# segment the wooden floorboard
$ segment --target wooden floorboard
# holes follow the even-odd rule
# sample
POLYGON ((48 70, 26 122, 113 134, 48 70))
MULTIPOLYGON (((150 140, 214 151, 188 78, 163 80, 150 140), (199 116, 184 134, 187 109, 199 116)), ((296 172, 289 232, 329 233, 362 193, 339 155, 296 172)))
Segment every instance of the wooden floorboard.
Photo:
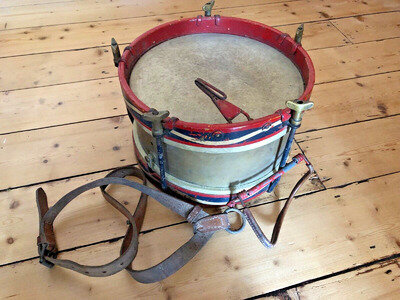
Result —
POLYGON ((297 135, 296 139, 303 151, 316 167, 317 171, 326 187, 333 187, 356 181, 365 180, 369 178, 381 175, 400 171, 400 128, 400 116, 395 116, 386 118, 374 120, 373 122, 362 122, 334 128, 319 131, 309 132, 297 135))
MULTIPOLYGON (((285 222, 281 237, 276 247, 267 251, 259 242, 248 226, 243 233, 234 237, 225 232, 217 233, 201 252, 186 266, 179 272, 161 282, 148 285, 140 284, 132 280, 125 271, 106 278, 91 278, 59 268, 49 270, 40 265, 36 259, 0 268, 0 285, 4 287, 0 292, 2 298, 12 295, 38 297, 44 293, 50 297, 72 297, 85 298, 89 297, 156 298, 242 298, 254 296, 272 291, 388 256, 399 252, 400 229, 398 219, 400 212, 400 202, 392 195, 397 191, 400 180, 399 174, 395 174, 339 189, 332 189, 299 198, 293 204, 285 222), (19 284, 29 279, 31 285, 19 284), (11 272, 14 280, 8 280, 11 272)), ((133 265, 137 269, 148 267, 166 257, 192 234, 190 226, 185 224, 153 231, 142 235, 137 260, 133 265)), ((107 242, 61 254, 63 258, 76 259, 80 262, 89 264, 104 263, 117 256, 120 244, 107 242)), ((261 226, 269 233, 272 229, 272 223, 282 203, 275 203, 271 205, 262 205, 253 209, 254 214, 261 222, 261 226)))
MULTIPOLYGON (((31 6, 19 6, 10 8, 0 13, 1 19, 0 24, 0 28, 6 28, 10 29, 17 28, 23 28, 61 24, 66 24, 88 22, 126 18, 138 18, 148 16, 153 16, 166 15, 190 11, 193 13, 200 13, 201 8, 204 3, 193 0, 175 0, 172 4, 168 1, 154 0, 148 0, 144 1, 138 0, 131 1, 117 0, 110 1, 108 0, 81 0, 69 2, 57 1, 53 3, 31 6)), ((220 0, 215 4, 215 9, 221 9, 235 7, 248 7, 252 5, 268 4, 276 2, 285 2, 282 0, 220 0)), ((378 5, 375 9, 383 7, 378 5)), ((294 0, 289 0, 288 3, 294 0)))
MULTIPOLYGON (((130 158, 123 162, 117 162, 123 165, 133 163, 134 159, 129 144, 126 149, 122 149, 108 153, 76 149, 74 154, 65 154, 66 149, 72 148, 66 142, 59 143, 60 155, 48 161, 50 173, 41 166, 43 162, 37 162, 20 170, 22 174, 34 169, 38 171, 32 173, 33 177, 24 179, 31 182, 50 181, 26 187, 11 189, 0 193, 0 219, 4 221, 1 239, 5 240, 12 238, 14 242, 10 247, 0 248, 0 265, 31 258, 37 255, 37 249, 29 246, 32 242, 32 237, 37 235, 37 225, 36 204, 34 200, 35 190, 41 186, 48 194, 50 205, 74 188, 88 182, 105 176, 106 172, 97 172, 93 174, 58 180, 59 176, 70 177, 76 174, 89 171, 87 157, 82 152, 92 156, 91 160, 101 160, 105 157, 114 156, 116 161, 121 154, 113 152, 125 152, 130 158), (66 165, 84 165, 85 171, 72 167, 68 169, 66 165)), ((94 243, 121 236, 126 228, 125 220, 104 201, 98 190, 85 194, 69 206, 62 214, 57 224, 57 234, 63 237, 58 240, 58 249, 62 250, 94 243)), ((284 177, 273 194, 265 194, 252 201, 253 206, 287 197, 299 177, 307 171, 305 165, 294 169, 284 177)), ((183 220, 177 215, 164 209, 160 209, 161 205, 152 200, 148 207, 143 230, 148 230, 173 224, 183 220)), ((113 195, 124 203, 129 210, 134 211, 138 198, 138 194, 127 188, 118 188, 113 190, 113 195)), ((322 190, 323 186, 317 178, 306 183, 299 192, 299 195, 322 190)), ((100 163, 90 163, 94 167, 111 167, 100 163)), ((19 175, 14 172, 8 172, 8 177, 12 178, 19 175)), ((299 149, 295 146, 292 151, 295 154, 299 153, 299 149)), ((3 182, 16 182, 15 178, 9 181, 2 177, 3 182)), ((130 133, 122 126, 117 130, 130 133)), ((86 144, 90 145, 93 141, 87 138, 86 144)), ((103 163, 112 164, 112 160, 108 160, 103 163)), ((49 144, 48 140, 44 139, 45 144, 49 144)), ((215 209, 209 211, 216 213, 215 209)))
POLYGON ((333 20, 332 23, 344 34, 349 38, 351 42, 356 43, 365 42, 374 40, 392 38, 400 36, 400 12, 394 12, 390 13, 386 13, 362 16, 353 17, 336 20, 333 20))
POLYGON ((315 110, 309 111, 297 133, 318 130, 325 128, 340 126, 347 124, 390 116, 396 115, 400 113, 400 90, 398 84, 400 80, 400 72, 382 74, 322 84, 315 86, 313 93, 313 98, 317 106, 315 110))
MULTIPOLYGON (((36 257, 37 214, 34 194, 39 185, 47 191, 51 205, 72 188, 105 175, 109 169, 135 163, 132 147, 131 128, 124 105, 108 45, 112 35, 124 46, 145 31, 161 23, 199 14, 202 3, 192 0, 160 1, 88 0, 22 0, 17 2, 6 0, 0 3, 0 121, 0 222, 0 287, 0 298, 39 298, 44 296, 62 298, 222 298, 273 297, 281 299, 326 298, 354 299, 379 298, 395 299, 399 297, 399 271, 400 241, 398 216, 400 212, 399 190, 400 180, 400 108, 398 83, 400 79, 400 1, 396 0, 326 0, 216 1, 215 13, 246 18, 272 25, 292 35, 300 22, 305 22, 304 48, 308 50, 316 68, 316 84, 312 98, 316 104, 315 110, 308 112, 298 133, 292 155, 303 151, 314 165, 319 175, 305 184, 290 210, 276 249, 264 250, 249 228, 235 237, 219 232, 198 256, 178 273, 159 283, 145 285, 135 282, 124 272, 105 278, 91 278, 58 268, 48 270, 39 264, 36 257)), ((83 195, 62 213, 56 222, 57 242, 63 258, 75 258, 82 263, 97 264, 107 262, 118 255, 119 244, 126 228, 125 220, 111 209, 96 189, 83 195)), ((191 228, 183 220, 154 201, 150 201, 142 233, 136 268, 147 267, 167 256, 191 235, 191 228)), ((272 231, 272 223, 294 184, 305 170, 303 165, 285 175, 274 194, 265 194, 250 204, 266 233, 272 231)), ((112 193, 132 211, 138 196, 125 188, 113 188, 112 193)))
MULTIPOLYGON (((84 24, 59 25, 57 26, 26 29, 10 30, 3 32, 0 38, 0 42, 10 44, 10 47, 0 48, 0 57, 6 57, 60 51, 99 47, 110 44, 111 37, 113 37, 122 45, 129 44, 142 33, 162 23, 175 20, 180 17, 177 15, 169 15, 162 18, 152 16, 138 19, 117 20, 84 24)), ((349 43, 337 29, 328 21, 310 23, 305 25, 304 42, 304 47, 309 50, 315 48, 340 46, 349 43)), ((298 25, 280 25, 279 30, 290 33, 293 37, 295 33, 298 25)), ((183 17, 193 17, 193 13, 184 13, 183 17)))
POLYGON ((345 273, 315 282, 303 285, 287 290, 276 292, 266 297, 260 297, 260 299, 266 298, 271 299, 341 299, 355 299, 355 291, 357 291, 357 297, 367 299, 400 299, 400 293, 399 285, 400 275, 400 260, 396 258, 374 264, 349 272, 345 273))
MULTIPOLYGON (((4 28, 7 22, 7 28, 24 28, 62 24, 89 22, 127 18, 135 18, 147 16, 163 16, 179 12, 191 11, 194 15, 198 14, 203 3, 193 0, 175 0, 172 5, 168 2, 159 0, 145 1, 136 0, 128 2, 124 1, 90 0, 67 3, 57 3, 32 7, 28 11, 26 6, 18 7, 2 16, 0 23, 0 28, 4 28)), ((216 5, 215 13, 222 15, 236 16, 245 14, 249 19, 268 18, 268 24, 273 25, 282 24, 282 19, 287 23, 295 23, 309 21, 318 21, 333 18, 345 17, 354 15, 375 13, 387 11, 398 10, 400 4, 399 0, 353 0, 349 1, 313 0, 288 1, 276 0, 269 1, 255 0, 250 1, 238 0, 220 0, 216 5)))
MULTIPOLYGON (((1 88, 23 88, 19 90, 0 92, 0 116, 5 122, 0 123, 0 133, 7 133, 17 131, 116 116, 126 113, 116 77, 116 69, 112 66, 110 54, 107 49, 90 49, 82 51, 63 52, 62 57, 66 61, 56 57, 58 53, 0 59, 0 65, 6 60, 18 66, 17 72, 5 68, 0 70, 3 76, 1 88), (36 85, 50 85, 45 87, 31 88, 36 85), (79 82, 67 84, 74 80, 79 82)), ((335 48, 314 50, 310 51, 317 69, 317 82, 350 79, 350 80, 316 85, 315 90, 317 104, 321 103, 321 107, 310 113, 310 119, 305 119, 304 125, 299 131, 322 128, 398 113, 398 100, 390 95, 399 93, 396 83, 398 73, 369 76, 374 74, 400 70, 398 51, 400 44, 400 39, 394 39, 335 48), (364 54, 371 63, 364 64, 360 57, 360 53, 364 54), (349 93, 343 95, 336 93, 336 89, 340 90, 345 89, 349 93), (367 95, 372 102, 365 102, 361 95, 367 95), (384 81, 387 89, 377 89, 384 81), (346 110, 350 107, 357 108, 358 114, 353 110, 346 110), (361 78, 359 74, 370 77, 361 78)))

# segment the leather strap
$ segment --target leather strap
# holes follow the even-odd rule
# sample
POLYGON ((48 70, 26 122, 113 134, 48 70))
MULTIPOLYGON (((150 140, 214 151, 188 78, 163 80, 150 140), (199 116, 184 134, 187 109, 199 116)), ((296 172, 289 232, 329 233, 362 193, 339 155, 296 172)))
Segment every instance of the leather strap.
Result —
POLYGON ((235 208, 230 208, 224 213, 211 216, 202 210, 200 206, 191 204, 159 191, 146 186, 146 177, 140 169, 133 167, 125 167, 114 170, 105 177, 81 186, 65 195, 53 206, 49 209, 46 195, 43 189, 39 188, 36 192, 36 196, 39 214, 39 235, 37 240, 40 262, 49 268, 56 265, 69 269, 88 276, 99 277, 110 276, 125 268, 136 281, 143 283, 153 283, 164 279, 173 274, 191 260, 217 231, 225 230, 231 233, 236 233, 242 230, 247 220, 262 244, 269 248, 275 244, 278 238, 281 227, 289 206, 298 190, 314 172, 312 165, 307 161, 309 171, 301 178, 292 191, 276 221, 271 240, 266 237, 249 209, 244 206, 243 213, 235 208), (100 186, 104 198, 116 209, 128 219, 128 228, 122 243, 119 257, 108 264, 97 266, 88 266, 79 264, 70 260, 57 259, 57 248, 53 225, 55 219, 65 206, 82 193, 100 186), (138 233, 141 229, 146 209, 148 196, 156 200, 169 209, 186 218, 193 227, 194 233, 193 237, 166 259, 154 266, 143 270, 132 270, 132 262, 136 256, 138 248, 138 233), (137 206, 133 215, 118 201, 107 192, 106 187, 111 184, 117 184, 127 186, 140 191, 141 195, 137 206), (232 230, 226 213, 232 211, 237 212, 242 221, 242 227, 238 230, 232 230), (143 185, 124 178, 128 176, 133 176, 143 180, 143 185))
POLYGON ((65 195, 53 206, 49 209, 46 194, 40 187, 36 193, 39 216, 39 228, 38 247, 41 263, 48 267, 56 265, 69 269, 88 276, 99 277, 109 276, 126 268, 133 278, 142 283, 150 283, 162 280, 176 272, 198 253, 216 231, 230 228, 230 224, 226 213, 210 216, 199 207, 188 203, 169 195, 145 186, 146 182, 145 176, 140 169, 133 167, 127 167, 114 170, 104 178, 96 180, 81 186, 65 195), (53 225, 55 219, 65 206, 82 193, 100 186, 104 198, 115 208, 128 219, 129 225, 121 246, 120 257, 107 264, 99 266, 88 266, 79 264, 70 260, 56 259, 57 249, 53 225), (155 266, 144 270, 133 270, 131 264, 137 254, 138 246, 138 233, 142 226, 147 203, 148 195, 169 209, 189 220, 194 229, 194 236, 170 256, 155 266), (109 184, 117 184, 127 186, 142 192, 140 199, 133 215, 117 200, 107 193, 106 189, 109 184), (125 179, 126 176, 134 176, 143 180, 143 184, 125 179))
POLYGON ((311 163, 309 163, 307 159, 306 164, 309 170, 296 184, 292 190, 289 197, 285 203, 276 220, 270 241, 263 232, 250 210, 251 209, 247 208, 243 202, 242 205, 244 207, 243 212, 246 219, 259 240, 266 248, 272 248, 276 243, 278 239, 281 228, 286 214, 290 205, 298 191, 301 187, 315 172, 313 167, 311 163))

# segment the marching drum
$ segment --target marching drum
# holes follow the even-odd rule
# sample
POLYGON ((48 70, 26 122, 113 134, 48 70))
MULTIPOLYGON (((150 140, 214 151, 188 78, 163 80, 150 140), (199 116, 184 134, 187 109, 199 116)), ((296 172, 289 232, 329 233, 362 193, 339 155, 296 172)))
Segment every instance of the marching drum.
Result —
MULTIPOLYGON (((223 205, 229 202, 235 194, 255 186, 279 170, 285 164, 296 127, 300 124, 302 111, 311 107, 312 103, 308 102, 314 83, 314 68, 308 55, 301 45, 302 26, 298 30, 295 40, 275 29, 260 23, 242 19, 215 15, 177 20, 159 26, 141 35, 128 46, 120 58, 115 40, 112 45, 123 95, 133 124, 133 136, 135 153, 142 169, 148 176, 158 181, 162 186, 201 203, 223 205), (292 118, 295 113, 299 117, 297 121, 292 118), (287 102, 291 109, 284 107, 287 102)), ((265 186, 256 196, 269 187, 265 186)))
POLYGON ((166 23, 143 34, 126 47, 121 57, 118 45, 113 38, 111 46, 128 112, 133 124, 134 149, 141 169, 131 166, 115 169, 103 178, 84 184, 63 196, 56 204, 49 208, 46 193, 40 188, 35 192, 39 211, 39 235, 37 244, 40 262, 47 267, 57 265, 90 276, 98 277, 111 275, 125 269, 139 282, 148 283, 159 281, 173 274, 189 262, 217 231, 224 230, 233 233, 241 232, 247 221, 262 244, 268 248, 276 244, 288 208, 298 190, 314 173, 313 167, 302 153, 287 161, 295 132, 301 123, 303 112, 314 105, 309 99, 314 82, 314 70, 311 60, 301 45, 303 26, 299 26, 294 39, 275 29, 249 20, 211 15, 212 1, 204 6, 205 15, 166 23), (120 257, 109 263, 99 266, 85 266, 69 260, 57 259, 57 246, 53 229, 53 222, 62 209, 83 192, 99 187, 107 202, 128 219, 128 228, 122 243, 120 257), (193 227, 193 237, 163 261, 147 269, 134 271, 131 264, 137 254, 139 234, 145 214, 148 196, 185 218, 193 227), (265 191, 272 191, 283 174, 304 160, 309 170, 294 187, 278 216, 270 240, 266 237, 245 203, 265 191), (124 185, 142 192, 134 214, 106 191, 109 184, 124 185), (170 191, 204 204, 230 206, 223 213, 210 215, 199 206, 173 196, 170 191), (232 211, 241 217, 241 226, 237 229, 232 228, 228 215, 232 211), (158 182, 164 192, 146 186, 146 177, 158 182), (143 184, 126 179, 127 175, 142 179, 143 184), (243 209, 235 208, 239 203, 243 209))

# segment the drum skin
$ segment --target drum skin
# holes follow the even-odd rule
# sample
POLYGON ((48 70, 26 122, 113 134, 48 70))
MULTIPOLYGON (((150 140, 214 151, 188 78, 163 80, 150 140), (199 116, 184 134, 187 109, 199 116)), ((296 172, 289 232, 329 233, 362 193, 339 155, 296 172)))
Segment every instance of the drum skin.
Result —
MULTIPOLYGON (((206 124, 185 122, 172 117, 164 120, 164 129, 163 144, 167 184, 170 189, 193 200, 207 204, 224 205, 237 193, 254 186, 276 171, 279 165, 289 131, 290 109, 284 108, 270 115, 250 121, 226 124, 206 124)), ((133 66, 144 53, 156 45, 173 38, 190 34, 203 33, 217 33, 244 36, 266 44, 279 50, 297 66, 305 84, 304 92, 298 100, 309 101, 315 78, 312 62, 305 50, 286 34, 260 23, 242 19, 215 15, 211 17, 202 16, 174 21, 159 26, 141 35, 128 46, 123 53, 118 68, 119 79, 128 110, 133 122, 133 134, 135 153, 141 167, 149 177, 159 181, 159 172, 155 139, 151 132, 151 124, 142 118, 143 114, 151 109, 135 96, 128 83, 133 66)))

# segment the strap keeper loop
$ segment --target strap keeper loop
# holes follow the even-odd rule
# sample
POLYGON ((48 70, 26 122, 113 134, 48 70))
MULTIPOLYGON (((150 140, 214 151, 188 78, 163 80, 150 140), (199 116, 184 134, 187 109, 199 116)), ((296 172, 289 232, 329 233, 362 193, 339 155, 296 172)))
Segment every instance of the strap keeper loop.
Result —
POLYGON ((38 247, 39 261, 40 263, 48 268, 52 268, 54 265, 54 264, 46 259, 46 257, 50 257, 55 258, 57 257, 57 252, 53 250, 50 250, 48 249, 49 245, 48 243, 44 243, 40 242, 40 237, 38 237, 38 241, 37 245, 38 247))

